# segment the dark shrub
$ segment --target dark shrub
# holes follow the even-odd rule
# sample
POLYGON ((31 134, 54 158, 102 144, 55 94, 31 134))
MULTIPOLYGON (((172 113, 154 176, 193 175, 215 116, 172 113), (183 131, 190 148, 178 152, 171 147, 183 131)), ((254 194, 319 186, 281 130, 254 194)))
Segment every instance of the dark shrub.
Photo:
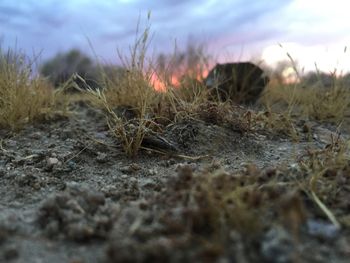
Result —
POLYGON ((78 73, 78 74, 86 79, 96 80, 98 76, 98 71, 96 66, 92 59, 78 50, 74 49, 66 53, 62 53, 58 54, 53 58, 47 61, 41 66, 40 70, 41 74, 49 79, 56 87, 69 79, 74 73, 78 73))

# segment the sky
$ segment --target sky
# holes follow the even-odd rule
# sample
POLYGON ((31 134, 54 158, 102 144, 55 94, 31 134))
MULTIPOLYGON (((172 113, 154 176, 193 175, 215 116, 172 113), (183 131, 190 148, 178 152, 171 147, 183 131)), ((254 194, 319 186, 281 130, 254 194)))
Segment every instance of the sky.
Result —
POLYGON ((40 55, 42 60, 50 58, 58 52, 64 52, 72 48, 79 48, 92 56, 91 44, 96 54, 105 61, 112 62, 118 60, 117 49, 126 52, 135 39, 136 26, 140 19, 140 28, 146 24, 147 14, 151 10, 151 24, 152 40, 150 46, 152 53, 172 53, 175 45, 181 49, 191 42, 205 45, 208 53, 218 62, 225 62, 249 60, 263 60, 266 64, 274 66, 279 61, 288 59, 287 52, 305 71, 315 69, 315 62, 318 69, 325 71, 350 71, 350 51, 346 48, 350 43, 350 23, 349 19, 350 1, 345 0, 201 0, 48 0, 0 0, 0 44, 3 49, 9 47, 22 50, 30 55, 40 55))

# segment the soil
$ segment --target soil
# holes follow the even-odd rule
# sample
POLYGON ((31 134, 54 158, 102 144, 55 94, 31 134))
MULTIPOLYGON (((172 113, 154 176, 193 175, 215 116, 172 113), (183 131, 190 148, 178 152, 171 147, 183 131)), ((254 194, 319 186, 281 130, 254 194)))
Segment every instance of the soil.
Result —
MULTIPOLYGON (((109 131, 102 112, 78 104, 70 117, 30 126, 15 134, 10 134, 3 130, 0 155, 0 262, 18 262, 29 263, 48 262, 52 263, 109 262, 340 262, 350 262, 350 232, 348 226, 335 227, 309 199, 301 194, 296 195, 286 187, 294 170, 298 170, 297 160, 309 149, 323 149, 331 143, 332 134, 336 132, 336 126, 310 122, 312 137, 302 131, 302 125, 298 126, 302 138, 296 143, 290 137, 276 133, 262 132, 243 132, 228 126, 193 120, 169 125, 163 131, 162 136, 177 145, 178 153, 161 154, 151 149, 143 149, 135 159, 126 157, 119 142, 109 131), (237 211, 225 206, 212 207, 207 194, 219 190, 224 193, 228 186, 236 187, 262 181, 264 189, 270 187, 268 181, 283 170, 284 176, 272 194, 255 197, 251 210, 257 212, 254 217, 239 212, 227 214, 233 224, 222 233, 217 228, 222 211, 237 211), (285 224, 281 221, 274 221, 283 202, 295 207, 285 213, 292 211, 307 210, 296 214, 294 221, 299 221, 297 238, 292 230, 294 222, 285 224), (259 199, 270 200, 268 209, 260 210, 259 199), (212 179, 216 178, 216 188, 207 188, 212 179), (263 227, 254 227, 256 218, 262 221, 263 227)), ((271 193, 261 188, 251 189, 249 197, 254 193, 271 193)), ((350 212, 348 204, 340 208, 344 216, 350 212)), ((345 140, 348 131, 344 130, 342 135, 345 140)), ((350 188, 347 184, 347 194, 349 198, 350 188)), ((348 175, 345 182, 350 182, 348 175)))

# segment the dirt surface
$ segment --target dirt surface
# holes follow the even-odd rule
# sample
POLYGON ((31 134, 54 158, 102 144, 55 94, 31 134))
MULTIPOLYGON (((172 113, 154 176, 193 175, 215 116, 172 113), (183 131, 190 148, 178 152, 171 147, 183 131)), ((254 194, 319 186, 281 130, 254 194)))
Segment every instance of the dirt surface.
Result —
MULTIPOLYGON (((177 146, 178 154, 160 154, 151 150, 142 150, 137 158, 131 159, 125 156, 118 141, 109 133, 104 116, 97 110, 77 105, 72 116, 45 123, 29 126, 15 135, 10 135, 3 131, 0 155, 0 262, 20 262, 27 263, 48 262, 53 263, 72 262, 279 262, 350 262, 350 233, 348 227, 336 228, 307 198, 300 200, 287 187, 292 175, 299 176, 297 161, 308 149, 324 149, 331 141, 331 134, 335 134, 336 127, 311 122, 312 136, 302 132, 303 126, 297 127, 302 135, 301 139, 297 144, 288 136, 263 132, 245 133, 228 126, 221 126, 202 121, 185 121, 165 127, 162 135, 177 146), (249 190, 253 213, 245 214, 244 210, 231 210, 230 205, 214 205, 208 196, 223 193, 242 185, 249 190), (271 224, 283 203, 287 202, 286 211, 299 211, 287 208, 289 204, 302 210, 307 208, 307 212, 297 213, 295 221, 300 220, 296 238, 292 223, 286 226, 281 220, 271 224), (284 179, 271 190, 269 180, 282 173, 284 179), (221 229, 220 218, 224 213, 232 224, 226 229, 221 229), (265 200, 269 207, 260 210, 259 200, 265 200), (249 188, 249 184, 255 185, 263 181, 259 188, 249 188), (258 226, 254 223, 257 218, 262 221, 258 226)), ((347 187, 342 198, 349 197, 349 177, 347 174, 347 187)), ((349 209, 349 202, 339 209, 349 209)), ((288 221, 293 217, 286 212, 288 221)))

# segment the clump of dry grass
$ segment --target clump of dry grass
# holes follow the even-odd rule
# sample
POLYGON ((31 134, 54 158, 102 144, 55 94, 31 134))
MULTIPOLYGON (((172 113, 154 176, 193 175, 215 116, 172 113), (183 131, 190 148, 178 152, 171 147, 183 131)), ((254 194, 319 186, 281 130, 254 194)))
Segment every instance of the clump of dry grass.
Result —
POLYGON ((123 148, 125 152, 128 157, 135 157, 140 149, 142 142, 147 130, 146 124, 146 120, 143 119, 127 120, 120 116, 111 108, 103 91, 97 90, 88 89, 85 91, 92 96, 92 100, 100 105, 104 108, 108 126, 111 131, 117 138, 121 140, 123 148))
POLYGON ((185 76, 181 82, 179 87, 168 86, 166 91, 161 94, 161 99, 159 105, 159 110, 158 114, 164 118, 168 119, 172 121, 177 122, 186 119, 196 118, 201 109, 204 104, 208 103, 208 91, 204 85, 204 84, 195 79, 194 79, 185 76))
POLYGON ((15 130, 22 128, 25 124, 48 117, 52 113, 55 106, 55 96, 52 87, 43 79, 37 76, 32 73, 32 64, 26 56, 10 49, 6 52, 0 48, 0 127, 15 130))
POLYGON ((329 88, 317 87, 304 87, 302 83, 297 84, 271 87, 267 89, 262 100, 263 104, 268 108, 274 111, 287 112, 291 115, 306 117, 322 121, 332 121, 339 122, 345 117, 349 109, 350 93, 349 88, 341 87, 336 85, 329 88))
MULTIPOLYGON (((299 183, 301 187, 317 205, 322 212, 335 226, 339 228, 340 224, 337 217, 344 218, 344 211, 347 212, 347 205, 344 203, 350 196, 347 190, 347 186, 350 181, 348 174, 350 167, 349 142, 341 138, 339 134, 337 136, 333 136, 330 144, 323 149, 309 149, 304 155, 299 157, 299 163, 305 179, 299 183), (333 212, 337 210, 337 214, 333 212)), ((348 227, 350 225, 348 221, 347 223, 348 227)))
POLYGON ((168 55, 160 54, 156 65, 157 77, 164 87, 158 106, 158 110, 157 114, 168 120, 176 122, 185 119, 197 118, 196 117, 202 105, 208 103, 209 97, 209 91, 205 85, 204 82, 205 75, 208 70, 210 63, 210 56, 206 53, 204 45, 200 45, 192 42, 190 42, 184 51, 180 51, 175 48, 173 54, 168 55))
POLYGON ((296 122, 291 116, 284 112, 280 113, 274 112, 270 110, 260 111, 247 110, 242 112, 239 117, 240 122, 245 126, 248 131, 264 133, 266 132, 270 132, 274 134, 282 135, 286 135, 292 139, 296 142, 300 140, 299 132, 297 128, 296 122))
MULTIPOLYGON (((295 77, 294 83, 284 83, 280 81, 272 82, 276 85, 270 84, 264 93, 261 101, 269 110, 283 112, 290 116, 300 116, 323 121, 332 121, 339 122, 344 119, 349 109, 350 93, 350 89, 341 83, 335 73, 331 74, 332 81, 330 87, 323 86, 322 81, 319 81, 313 85, 308 84, 307 78, 303 78, 298 69, 297 64, 290 54, 287 52, 286 54, 290 61, 290 68, 293 69, 295 77)), ((317 65, 316 64, 316 71, 318 72, 317 65)))
MULTIPOLYGON (((118 50, 118 54, 123 66, 123 71, 116 75, 106 74, 101 66, 103 89, 95 90, 86 83, 83 78, 77 76, 75 82, 83 82, 87 92, 75 85, 76 88, 88 94, 90 102, 96 107, 104 109, 108 124, 111 130, 122 143, 125 153, 131 157, 135 157, 140 149, 144 138, 149 133, 158 132, 160 126, 190 118, 201 118, 203 110, 208 103, 208 91, 201 80, 197 79, 199 69, 204 68, 206 59, 198 57, 194 60, 204 64, 189 63, 194 69, 187 68, 182 76, 177 75, 179 82, 175 87, 170 80, 174 76, 174 72, 165 70, 157 71, 158 66, 148 56, 148 49, 150 38, 150 13, 148 16, 148 23, 141 33, 137 26, 135 42, 131 48, 129 56, 125 56, 118 50), (117 107, 126 107, 135 112, 135 117, 130 120, 124 118, 116 113, 117 107), (163 88, 161 91, 154 89, 157 84, 161 84, 163 88)), ((216 108, 222 107, 217 103, 216 108)), ((196 51, 191 51, 192 56, 196 51)), ((172 63, 172 58, 168 63, 172 63)))
POLYGON ((344 119, 349 109, 350 101, 350 93, 349 88, 335 86, 327 90, 314 90, 310 92, 315 94, 310 94, 309 98, 315 98, 313 99, 307 100, 304 102, 305 108, 304 107, 305 114, 309 115, 318 120, 333 120, 339 122, 344 119))
MULTIPOLYGON (((148 24, 142 33, 139 33, 139 25, 137 28, 135 44, 130 49, 130 54, 126 57, 119 52, 119 56, 123 64, 124 70, 123 74, 108 76, 101 71, 104 87, 105 88, 96 90, 92 88, 81 77, 76 76, 80 82, 85 83, 86 90, 82 89, 77 85, 74 86, 80 90, 87 93, 92 104, 103 109, 110 129, 115 136, 121 140, 125 153, 130 157, 135 157, 140 149, 144 136, 157 126, 153 120, 153 111, 156 106, 159 99, 159 93, 152 87, 152 80, 154 73, 153 67, 151 62, 147 60, 147 52, 150 30, 150 25, 148 24), (126 107, 132 110, 135 114, 136 118, 128 119, 118 115, 115 110, 119 107, 126 107)), ((150 18, 150 14, 148 14, 148 22, 150 18)))
POLYGON ((126 105, 131 107, 142 117, 151 112, 157 104, 159 96, 158 92, 153 87, 152 83, 155 73, 154 67, 152 61, 147 58, 150 37, 150 26, 148 23, 143 32, 139 33, 139 26, 137 29, 135 42, 131 48, 129 56, 123 56, 119 50, 118 54, 123 66, 124 70, 123 74, 111 76, 104 79, 105 87, 104 91, 109 105, 113 107, 126 105))

